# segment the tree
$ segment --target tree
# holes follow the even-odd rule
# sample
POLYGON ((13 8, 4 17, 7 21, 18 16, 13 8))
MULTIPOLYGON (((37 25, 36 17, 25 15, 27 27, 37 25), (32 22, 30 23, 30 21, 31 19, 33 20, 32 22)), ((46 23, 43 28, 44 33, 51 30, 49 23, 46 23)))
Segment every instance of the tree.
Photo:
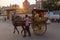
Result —
POLYGON ((47 2, 43 2, 43 7, 44 9, 53 10, 59 10, 59 5, 58 7, 56 3, 59 1, 60 1, 60 0, 47 0, 47 2))

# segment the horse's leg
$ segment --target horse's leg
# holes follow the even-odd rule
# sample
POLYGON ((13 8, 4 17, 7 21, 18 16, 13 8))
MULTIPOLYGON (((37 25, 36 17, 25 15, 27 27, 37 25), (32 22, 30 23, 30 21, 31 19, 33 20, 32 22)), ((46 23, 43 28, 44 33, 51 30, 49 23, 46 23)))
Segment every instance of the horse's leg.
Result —
POLYGON ((18 33, 19 35, 19 32, 16 25, 15 27, 14 25, 14 32, 12 33, 15 33, 15 29, 18 33))
POLYGON ((16 29, 14 25, 14 29, 13 33, 15 33, 15 29, 16 29))
POLYGON ((22 28, 21 33, 22 35, 23 30, 22 28))
POLYGON ((15 28, 19 35, 19 32, 17 28, 17 26, 15 26, 15 28))
POLYGON ((21 35, 22 33, 25 29, 24 30, 24 26, 22 26, 21 35))
POLYGON ((24 38, 26 35, 26 33, 25 26, 22 26, 22 28, 21 35, 22 33, 24 38))

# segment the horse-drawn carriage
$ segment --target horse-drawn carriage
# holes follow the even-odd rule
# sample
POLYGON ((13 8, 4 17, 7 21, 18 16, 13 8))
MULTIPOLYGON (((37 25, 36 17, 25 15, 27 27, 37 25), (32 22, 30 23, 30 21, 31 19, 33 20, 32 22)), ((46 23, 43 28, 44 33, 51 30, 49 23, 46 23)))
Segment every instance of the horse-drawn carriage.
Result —
POLYGON ((45 12, 47 12, 47 10, 45 10, 33 9, 32 12, 32 28, 34 33, 38 35, 42 35, 46 32, 47 28, 47 22, 46 24, 47 18, 45 16, 45 12))
MULTIPOLYGON (((32 10, 31 22, 30 23, 31 23, 31 27, 32 27, 33 31, 36 35, 43 35, 46 31, 47 30, 46 18, 42 15, 43 12, 46 12, 46 10, 38 10, 38 9, 34 9, 32 10), (41 15, 42 15, 42 16, 41 15)), ((24 21, 21 20, 21 19, 19 19, 17 16, 18 20, 17 21, 16 22, 13 22, 14 26, 24 26, 24 21), (18 21, 18 20, 21 20, 21 21, 18 21), (18 22, 17 21, 18 21, 18 22)))

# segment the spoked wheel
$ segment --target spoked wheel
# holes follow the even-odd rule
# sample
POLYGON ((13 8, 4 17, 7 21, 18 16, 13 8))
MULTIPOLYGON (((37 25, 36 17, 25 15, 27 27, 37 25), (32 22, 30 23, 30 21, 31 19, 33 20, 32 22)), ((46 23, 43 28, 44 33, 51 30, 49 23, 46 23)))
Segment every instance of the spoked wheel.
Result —
POLYGON ((34 34, 38 35, 42 35, 45 34, 46 30, 47 32, 47 25, 45 24, 37 24, 39 25, 34 25, 33 32, 34 30, 34 34))

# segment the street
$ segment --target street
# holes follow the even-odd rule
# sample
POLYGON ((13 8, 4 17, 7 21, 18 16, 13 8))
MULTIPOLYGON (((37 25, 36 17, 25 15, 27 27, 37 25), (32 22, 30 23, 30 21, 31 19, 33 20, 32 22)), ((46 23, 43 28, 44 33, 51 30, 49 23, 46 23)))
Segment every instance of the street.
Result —
MULTIPOLYGON (((14 28, 11 22, 10 21, 2 22, 0 20, 0 40, 60 40, 60 23, 52 23, 47 26, 47 32, 42 36, 38 36, 34 35, 32 30, 31 28, 31 32, 32 36, 30 37, 26 36, 28 37, 23 38, 23 37, 20 32, 18 35, 17 31, 14 35, 13 32, 13 28, 14 28)), ((21 27, 18 27, 18 30, 21 31, 21 27)))

